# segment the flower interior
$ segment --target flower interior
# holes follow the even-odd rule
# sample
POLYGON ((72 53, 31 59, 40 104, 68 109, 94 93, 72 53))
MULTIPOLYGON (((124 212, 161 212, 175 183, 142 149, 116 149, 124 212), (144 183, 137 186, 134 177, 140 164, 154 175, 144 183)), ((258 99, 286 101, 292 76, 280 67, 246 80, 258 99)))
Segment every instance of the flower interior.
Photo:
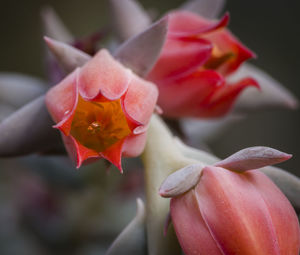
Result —
POLYGON ((73 119, 70 133, 76 140, 86 147, 98 152, 102 152, 114 144, 123 139, 131 133, 131 131, 129 127, 124 113, 119 100, 104 102, 99 102, 85 101, 79 95, 78 104, 73 119))
POLYGON ((209 60, 205 63, 204 67, 207 69, 212 69, 214 70, 220 67, 224 63, 229 61, 235 57, 235 54, 232 52, 223 53, 216 45, 213 48, 211 56, 209 60))

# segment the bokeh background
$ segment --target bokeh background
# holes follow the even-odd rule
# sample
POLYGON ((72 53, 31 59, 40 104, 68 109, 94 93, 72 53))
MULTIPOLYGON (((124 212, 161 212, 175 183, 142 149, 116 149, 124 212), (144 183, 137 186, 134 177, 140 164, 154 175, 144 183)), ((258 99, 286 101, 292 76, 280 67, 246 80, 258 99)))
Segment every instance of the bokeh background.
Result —
MULTIPOLYGON (((124 163, 131 169, 122 176, 114 169, 107 174, 104 164, 98 163, 76 171, 66 158, 29 156, 16 159, 0 159, 0 254, 7 255, 22 254, 102 254, 107 246, 134 215, 135 206, 133 197, 141 194, 143 177, 140 165, 130 161, 124 163)), ((50 1, 32 0, 20 1, 14 0, 6 1, 0 0, 0 58, 0 71, 22 73, 45 79, 44 47, 42 25, 40 19, 40 9, 47 4, 53 7, 73 34, 78 37, 82 37, 109 25, 109 14, 106 1, 102 0, 79 1, 55 0, 50 1)), ((267 1, 256 0, 248 1, 228 0, 225 10, 230 12, 231 20, 229 27, 244 43, 259 56, 252 63, 262 68, 283 84, 300 99, 299 69, 300 65, 300 42, 299 23, 300 1, 267 1)), ((234 123, 220 135, 210 141, 210 147, 218 156, 223 157, 245 147, 260 145, 273 147, 295 155, 292 159, 280 166, 299 176, 300 154, 300 111, 275 110, 270 112, 258 112, 241 121, 234 123)), ((139 1, 159 16, 169 9, 175 8, 184 2, 180 0, 165 1, 153 0, 139 1)))

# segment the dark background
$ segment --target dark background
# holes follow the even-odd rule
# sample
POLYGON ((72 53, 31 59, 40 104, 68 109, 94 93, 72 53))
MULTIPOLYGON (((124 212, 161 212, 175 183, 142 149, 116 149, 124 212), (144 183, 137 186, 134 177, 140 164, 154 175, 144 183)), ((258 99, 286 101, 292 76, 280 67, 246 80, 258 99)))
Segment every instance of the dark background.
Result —
MULTIPOLYGON (((42 1, 38 0, 16 1, 1 1, 0 30, 1 39, 0 44, 0 71, 13 71, 37 76, 44 77, 42 28, 39 13, 42 6, 49 5, 53 6, 68 28, 78 37, 84 36, 108 24, 109 20, 109 14, 107 10, 107 4, 105 0, 73 1, 62 0, 58 1, 42 1)), ((231 20, 229 27, 244 43, 258 55, 258 59, 252 62, 266 71, 283 84, 300 99, 299 69, 300 65, 300 48, 299 18, 300 5, 299 1, 264 1, 258 0, 246 1, 228 0, 225 10, 230 12, 231 20)), ((297 173, 300 162, 300 137, 299 133, 300 127, 299 111, 277 111, 252 114, 245 120, 235 124, 220 137, 211 144, 217 155, 223 157, 244 147, 258 145, 270 146, 293 154, 295 157, 281 166, 297 173)), ((149 0, 143 0, 143 5, 149 9, 156 9, 161 14, 169 9, 178 7, 184 1, 178 0, 167 1, 149 0)))
MULTIPOLYGON (((86 255, 103 254, 106 248, 133 217, 135 208, 135 198, 141 195, 143 188, 143 176, 139 166, 132 167, 132 162, 125 162, 125 172, 122 176, 114 168, 108 175, 100 162, 76 171, 66 158, 44 158, 36 156, 14 159, 0 159, 0 254, 7 255, 21 254, 25 255, 58 254, 86 255)), ((46 79, 44 64, 44 43, 42 39, 42 28, 39 12, 44 5, 51 5, 76 37, 83 37, 109 24, 109 14, 105 0, 73 1, 62 0, 52 1, 29 0, 25 1, 15 0, 6 1, 0 0, 0 71, 18 72, 46 79)), ((288 1, 276 0, 270 1, 254 0, 248 1, 228 0, 225 10, 230 12, 231 17, 230 28, 237 37, 258 55, 258 59, 252 62, 266 71, 283 84, 300 99, 299 69, 300 65, 300 44, 299 21, 300 1, 288 1)), ((270 112, 258 112, 241 121, 234 124, 222 134, 211 141, 210 145, 217 156, 224 157, 242 148, 258 145, 270 146, 295 155, 292 159, 280 166, 300 176, 298 169, 300 162, 300 111, 275 110, 270 112)), ((158 10, 158 15, 183 3, 181 0, 164 1, 160 0, 141 1, 146 8, 158 10)))

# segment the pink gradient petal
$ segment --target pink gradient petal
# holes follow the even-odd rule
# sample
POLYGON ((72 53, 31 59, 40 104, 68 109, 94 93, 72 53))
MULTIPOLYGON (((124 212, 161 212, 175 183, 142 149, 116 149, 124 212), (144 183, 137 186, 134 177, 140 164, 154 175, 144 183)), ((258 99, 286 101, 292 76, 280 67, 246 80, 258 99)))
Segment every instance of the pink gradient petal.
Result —
POLYGON ((222 65, 217 69, 221 74, 226 75, 230 74, 238 69, 240 65, 248 59, 256 57, 256 55, 239 41, 229 30, 225 29, 225 30, 214 32, 203 36, 204 39, 206 39, 216 46, 220 52, 224 54, 231 53, 233 54, 233 57, 222 65))
POLYGON ((218 87, 214 93, 200 104, 198 106, 201 110, 199 116, 204 117, 219 117, 224 115, 230 111, 235 101, 240 93, 246 88, 251 86, 259 88, 259 84, 255 80, 251 78, 244 78, 244 79, 234 84, 225 84, 222 86, 218 87))
POLYGON ((124 139, 123 139, 113 145, 104 151, 100 153, 99 154, 104 158, 113 164, 119 169, 122 174, 123 172, 123 171, 121 163, 122 149, 123 149, 124 139))
POLYGON ((53 120, 57 123, 54 127, 62 131, 65 135, 69 135, 70 130, 73 117, 77 105, 78 97, 78 77, 79 69, 77 69, 70 74, 62 81, 47 92, 45 100, 48 110, 53 120))
POLYGON ((66 136, 63 134, 62 133, 62 137, 66 148, 69 155, 74 162, 76 162, 76 167, 79 168, 84 162, 84 161, 95 158, 101 158, 101 156, 95 151, 87 148, 76 141, 74 137, 70 136, 66 136))
POLYGON ((173 225, 175 229, 177 236, 179 242, 185 254, 188 255, 195 254, 224 255, 219 249, 215 241, 211 235, 202 217, 198 204, 194 189, 185 194, 175 198, 171 198, 170 208, 173 225))
POLYGON ((136 135, 131 135, 126 138, 122 148, 123 150, 122 152, 125 157, 135 157, 141 154, 145 146, 146 140, 146 132, 136 135))
POLYGON ((145 125, 148 123, 153 112, 154 107, 155 107, 158 96, 158 90, 155 85, 142 79, 135 75, 133 77, 130 83, 127 91, 124 97, 123 102, 124 112, 130 116, 134 120, 138 123, 145 125))
POLYGON ((229 21, 229 13, 225 14, 220 21, 214 21, 206 19, 202 17, 191 12, 185 11, 174 11, 169 14, 169 32, 168 36, 173 37, 193 37, 208 33, 215 31, 220 31, 218 30, 227 26, 229 21))
POLYGON ((158 83, 160 90, 159 96, 158 103, 162 108, 165 115, 171 117, 178 117, 197 116, 201 115, 201 109, 199 109, 198 105, 215 91, 218 87, 223 85, 225 81, 218 73, 212 70, 207 70, 205 71, 198 71, 193 73, 189 75, 183 76, 177 79, 171 79, 167 82, 158 83))
POLYGON ((132 77, 131 71, 125 68, 111 56, 107 50, 103 49, 98 52, 94 57, 83 66, 80 72, 79 77, 79 91, 84 100, 89 100, 98 101, 115 100, 120 98, 127 90, 132 77))
POLYGON ((299 224, 297 224, 298 218, 293 208, 288 200, 272 181, 266 176, 262 172, 256 171, 253 173, 251 181, 259 191, 269 210, 272 220, 274 226, 276 230, 277 240, 279 245, 280 251, 280 255, 288 255, 299 254, 300 250, 300 231, 299 224), (287 242, 287 236, 289 240, 287 242))
POLYGON ((203 171, 200 184, 196 188, 196 195, 201 214, 209 231, 219 247, 224 254, 232 254, 255 255, 259 254, 270 255, 280 255, 276 231, 268 208, 259 191, 252 182, 253 172, 247 172, 243 174, 239 174, 221 168, 213 167, 205 167, 203 171))
POLYGON ((192 72, 200 66, 204 64, 209 58, 211 54, 212 46, 210 42, 206 40, 199 38, 173 39, 168 38, 164 46, 158 61, 152 70, 146 78, 156 83, 169 78, 173 76, 181 75, 186 72, 192 72))

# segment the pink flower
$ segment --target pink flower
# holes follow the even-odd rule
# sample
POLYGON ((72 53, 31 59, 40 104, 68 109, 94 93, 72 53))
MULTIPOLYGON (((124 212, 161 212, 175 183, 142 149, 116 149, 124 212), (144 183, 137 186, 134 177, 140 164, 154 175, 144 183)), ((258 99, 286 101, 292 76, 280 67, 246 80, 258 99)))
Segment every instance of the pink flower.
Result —
POLYGON ((190 12, 184 11, 174 11, 169 14, 169 23, 167 39, 159 59, 155 66, 147 77, 158 86, 160 93, 158 101, 159 106, 163 109, 165 115, 169 117, 218 117, 227 113, 231 108, 238 95, 246 88, 250 86, 260 87, 254 79, 247 77, 234 84, 229 84, 225 81, 226 76, 234 72, 245 60, 256 56, 238 41, 225 27, 230 17, 226 15, 218 22, 210 21, 190 12))
MULTIPOLYGON (((266 158, 274 155, 274 151, 266 150, 264 155, 256 150, 251 149, 242 154, 237 154, 213 166, 204 167, 201 173, 200 180, 195 187, 180 195, 172 198, 170 207, 172 220, 178 239, 186 255, 200 255, 204 254, 215 255, 255 255, 259 254, 268 255, 299 255, 300 233, 298 219, 291 205, 287 199, 270 179, 258 170, 244 171, 252 166, 280 162, 291 157, 286 154, 278 154, 272 159, 266 158), (225 166, 237 169, 237 173, 218 166, 225 166), (252 159, 248 160, 250 155, 252 159)), ((175 193, 179 188, 174 186, 174 180, 183 173, 178 173, 166 181, 160 193, 165 196, 171 192, 175 193), (173 185, 175 189, 170 190, 173 185)), ((187 171, 196 171, 190 167, 187 171)))
POLYGON ((104 158, 117 166, 122 172, 121 161, 121 155, 132 157, 139 155, 142 151, 144 147, 146 136, 145 132, 157 100, 158 92, 156 88, 153 84, 142 79, 116 61, 106 50, 101 50, 89 61, 81 68, 77 69, 65 78, 62 82, 50 89, 46 96, 46 105, 54 121, 58 124, 54 127, 60 129, 67 150, 71 157, 75 160, 78 168, 84 160, 93 159, 104 158))

